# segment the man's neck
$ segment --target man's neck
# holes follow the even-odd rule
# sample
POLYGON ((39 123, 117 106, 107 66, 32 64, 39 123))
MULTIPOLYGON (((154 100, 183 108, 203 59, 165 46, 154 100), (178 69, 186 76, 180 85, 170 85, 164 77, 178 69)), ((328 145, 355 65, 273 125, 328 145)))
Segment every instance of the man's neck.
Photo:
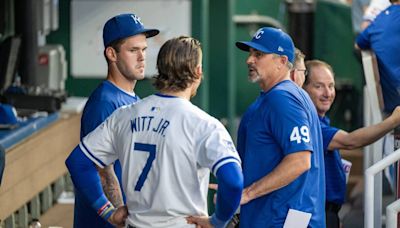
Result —
POLYGON ((260 83, 259 83, 261 88, 264 92, 268 92, 271 89, 276 85, 281 82, 286 80, 290 80, 290 77, 288 71, 285 75, 278 77, 274 78, 270 78, 270 80, 268 81, 260 81, 260 83))
POLYGON ((178 97, 188 100, 190 100, 191 96, 191 88, 188 88, 182 91, 175 91, 165 90, 161 90, 160 93, 166 95, 178 97))
POLYGON ((109 72, 107 76, 107 80, 109 81, 119 88, 129 93, 135 92, 134 91, 134 89, 137 81, 136 80, 130 81, 125 78, 121 75, 117 76, 114 74, 110 72, 109 72))

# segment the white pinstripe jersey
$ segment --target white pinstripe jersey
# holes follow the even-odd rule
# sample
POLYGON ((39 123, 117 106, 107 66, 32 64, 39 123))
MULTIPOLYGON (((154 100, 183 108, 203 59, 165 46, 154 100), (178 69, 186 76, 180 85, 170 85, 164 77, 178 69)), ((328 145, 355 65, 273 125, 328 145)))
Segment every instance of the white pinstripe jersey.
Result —
POLYGON ((240 160, 230 136, 221 123, 185 99, 157 94, 152 95, 133 105, 123 107, 116 111, 102 124, 82 140, 80 147, 89 158, 100 167, 111 164, 117 158, 121 161, 123 185, 129 212, 128 223, 137 227, 190 227, 184 218, 189 215, 207 215, 207 195, 210 170, 215 174, 222 165, 232 161, 240 164, 240 160))

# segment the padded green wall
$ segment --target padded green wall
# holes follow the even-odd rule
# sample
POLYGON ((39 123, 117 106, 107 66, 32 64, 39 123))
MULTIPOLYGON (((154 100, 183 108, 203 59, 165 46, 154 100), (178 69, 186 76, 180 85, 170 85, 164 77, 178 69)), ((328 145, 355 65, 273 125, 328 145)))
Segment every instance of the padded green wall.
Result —
MULTIPOLYGON (((249 40, 256 30, 254 26, 239 24, 234 24, 234 37, 230 39, 227 37, 228 19, 234 15, 228 15, 227 9, 229 1, 222 1, 211 1, 210 14, 210 81, 210 108, 213 114, 220 118, 226 117, 228 113, 227 101, 228 97, 228 81, 234 79, 234 102, 235 104, 234 115, 239 117, 243 114, 247 107, 257 96, 260 90, 258 84, 251 84, 247 79, 247 66, 245 62, 248 53, 241 51, 235 47, 235 41, 245 40, 249 40), (228 62, 227 49, 233 47, 233 72, 228 76, 228 62), (233 41, 232 43, 227 43, 227 39, 233 41)), ((283 20, 286 16, 282 12, 282 8, 281 1, 277 0, 255 0, 251 1, 234 1, 234 10, 233 14, 238 15, 258 14, 272 17, 279 20, 283 20)), ((257 25, 256 28, 263 26, 264 25, 257 25)))
POLYGON ((354 37, 352 29, 350 7, 346 5, 330 1, 322 0, 318 0, 315 16, 315 23, 314 32, 315 36, 314 51, 314 57, 328 62, 334 69, 338 80, 345 81, 353 84, 357 90, 362 90, 361 66, 353 54, 354 46, 354 37))
POLYGON ((327 0, 319 0, 316 7, 314 29, 314 58, 328 62, 333 68, 335 75, 337 94, 335 101, 330 111, 329 115, 332 120, 332 124, 337 127, 347 130, 352 130, 362 125, 362 109, 363 97, 362 92, 364 81, 361 62, 357 60, 354 50, 354 35, 352 30, 351 17, 351 10, 350 6, 327 0))

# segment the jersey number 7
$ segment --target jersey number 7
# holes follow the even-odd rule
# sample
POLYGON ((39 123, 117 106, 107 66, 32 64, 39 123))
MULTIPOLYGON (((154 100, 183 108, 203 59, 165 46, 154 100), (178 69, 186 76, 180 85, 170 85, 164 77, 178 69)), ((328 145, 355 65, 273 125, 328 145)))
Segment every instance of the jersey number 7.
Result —
POLYGON ((155 158, 156 152, 156 145, 152 144, 135 143, 134 146, 134 151, 137 152, 146 152, 150 153, 150 154, 145 165, 141 174, 140 175, 135 187, 135 191, 140 191, 146 179, 151 168, 153 162, 155 158))

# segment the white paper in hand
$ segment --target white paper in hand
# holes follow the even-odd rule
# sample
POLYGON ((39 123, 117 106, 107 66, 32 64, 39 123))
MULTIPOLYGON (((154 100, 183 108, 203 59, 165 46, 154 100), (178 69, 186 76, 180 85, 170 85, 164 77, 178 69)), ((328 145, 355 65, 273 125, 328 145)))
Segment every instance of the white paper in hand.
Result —
POLYGON ((307 228, 308 225, 311 218, 311 213, 308 213, 293 209, 289 209, 283 228, 307 228))

